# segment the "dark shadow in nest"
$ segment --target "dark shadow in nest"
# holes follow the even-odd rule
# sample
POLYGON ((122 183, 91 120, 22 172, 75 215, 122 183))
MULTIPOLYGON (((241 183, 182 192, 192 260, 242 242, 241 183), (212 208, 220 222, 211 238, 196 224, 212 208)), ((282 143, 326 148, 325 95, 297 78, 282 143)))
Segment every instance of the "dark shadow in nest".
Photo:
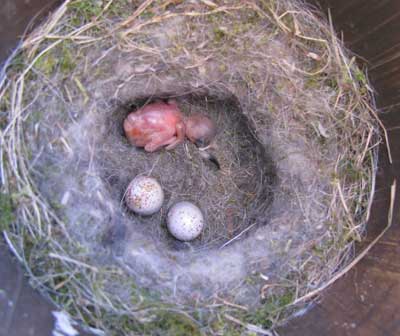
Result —
MULTIPOLYGON (((202 157, 198 148, 188 141, 171 151, 161 150, 154 153, 147 153, 142 149, 131 146, 124 135, 122 124, 128 113, 142 106, 160 99, 165 101, 169 98, 161 95, 159 99, 146 97, 141 98, 117 107, 113 113, 105 116, 104 134, 98 134, 97 154, 96 158, 100 173, 112 197, 122 205, 118 217, 122 216, 127 227, 127 237, 132 232, 139 232, 154 239, 157 245, 163 245, 173 250, 190 249, 197 251, 219 247, 231 242, 239 235, 247 235, 257 227, 267 223, 266 212, 273 198, 273 188, 276 178, 275 167, 268 152, 268 148, 263 147, 253 134, 249 121, 243 113, 237 100, 233 97, 222 98, 203 95, 190 94, 176 98, 179 107, 184 114, 202 113, 207 115, 217 124, 218 134, 210 151, 219 161, 221 169, 217 170, 214 165, 202 157), (123 199, 126 188, 131 180, 139 174, 149 175, 160 181, 165 193, 165 202, 160 212, 152 216, 142 217, 134 214, 126 208, 123 199), (177 202, 183 200, 192 201, 202 209, 206 220, 206 225, 200 237, 189 243, 177 241, 167 232, 165 220, 168 208, 177 202)), ((111 227, 111 233, 118 229, 111 227)))

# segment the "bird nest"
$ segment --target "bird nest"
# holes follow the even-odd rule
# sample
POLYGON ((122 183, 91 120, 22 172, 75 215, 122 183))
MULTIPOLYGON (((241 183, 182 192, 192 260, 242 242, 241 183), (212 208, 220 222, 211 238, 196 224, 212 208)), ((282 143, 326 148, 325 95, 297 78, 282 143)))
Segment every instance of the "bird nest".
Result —
POLYGON ((373 108, 371 90, 364 75, 347 52, 322 14, 295 0, 235 1, 220 4, 210 1, 144 1, 138 6, 123 0, 98 1, 76 0, 65 2, 40 26, 27 36, 6 64, 1 75, 1 152, 2 206, 12 212, 2 223, 8 245, 26 268, 32 283, 78 320, 109 335, 122 334, 186 335, 190 333, 225 334, 256 332, 267 334, 310 301, 352 260, 354 242, 362 239, 374 191, 380 123, 373 108), (146 152, 130 145, 124 135, 122 125, 128 113, 150 102, 174 98, 184 115, 203 113, 217 124, 218 134, 208 150, 220 161, 220 170, 205 160, 200 150, 188 141, 171 151, 146 152), (123 202, 124 192, 131 179, 140 174, 156 177, 167 195, 161 211, 150 217, 140 217, 129 211, 123 202), (207 224, 200 237, 191 242, 178 242, 167 233, 165 221, 166 212, 171 205, 182 200, 192 201, 202 209, 207 224))

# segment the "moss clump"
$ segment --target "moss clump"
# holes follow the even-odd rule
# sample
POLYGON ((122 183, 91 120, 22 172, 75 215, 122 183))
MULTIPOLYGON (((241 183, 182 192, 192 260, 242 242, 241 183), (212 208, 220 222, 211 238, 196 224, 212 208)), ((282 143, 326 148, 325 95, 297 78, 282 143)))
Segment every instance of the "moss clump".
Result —
POLYGON ((56 48, 43 55, 38 58, 34 65, 35 69, 44 75, 48 77, 55 74, 60 72, 66 76, 68 76, 72 73, 76 66, 77 58, 76 60, 77 55, 73 56, 72 49, 72 45, 69 41, 65 41, 56 48))
POLYGON ((54 71, 56 67, 58 62, 53 54, 49 53, 49 54, 41 56, 37 61, 35 65, 37 69, 38 70, 48 76, 54 71))
POLYGON ((273 294, 267 297, 264 302, 262 307, 251 313, 252 314, 247 315, 246 319, 249 323, 257 325, 267 329, 271 328, 280 318, 280 315, 284 309, 294 302, 294 293, 291 289, 284 292, 279 294, 273 294))
POLYGON ((146 326, 144 330, 145 335, 154 335, 154 330, 158 330, 162 331, 162 335, 169 336, 185 336, 189 335, 194 336, 201 336, 198 325, 188 318, 182 315, 174 313, 166 312, 166 313, 158 315, 154 322, 146 326))
POLYGON ((14 210, 12 202, 12 199, 10 195, 0 192, 0 231, 7 230, 12 222, 15 220, 14 210))
POLYGON ((75 15, 72 16, 72 21, 71 21, 74 25, 78 25, 86 23, 91 21, 101 13, 102 9, 102 1, 84 0, 77 0, 69 3, 68 6, 74 13, 75 15))

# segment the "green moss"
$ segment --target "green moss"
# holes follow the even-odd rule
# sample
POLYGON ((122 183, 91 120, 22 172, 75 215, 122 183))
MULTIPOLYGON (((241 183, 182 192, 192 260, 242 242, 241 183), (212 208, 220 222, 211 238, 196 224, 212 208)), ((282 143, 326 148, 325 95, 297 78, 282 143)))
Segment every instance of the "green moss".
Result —
POLYGON ((72 48, 70 44, 66 42, 62 46, 62 53, 59 60, 59 65, 60 69, 63 74, 69 74, 75 69, 76 65, 74 61, 74 58, 71 51, 72 48))
POLYGON ((109 12, 114 16, 125 18, 129 17, 134 11, 135 9, 131 0, 121 0, 117 1, 113 1, 109 8, 109 12))
POLYGON ((271 8, 275 8, 276 6, 276 0, 261 0, 260 5, 261 8, 267 11, 271 8))
MULTIPOLYGON (((89 326, 98 327, 94 318, 100 320, 103 325, 107 328, 107 335, 111 336, 128 335, 138 335, 149 336, 153 335, 174 336, 198 336, 202 335, 197 325, 192 320, 185 316, 180 314, 166 311, 159 313, 151 319, 151 322, 141 323, 130 315, 125 314, 121 315, 110 314, 104 311, 96 312, 89 307, 86 312, 81 310, 78 314, 73 314, 78 316, 81 315, 89 326)), ((237 334, 224 333, 225 335, 241 335, 237 334)))
POLYGON ((15 219, 11 196, 7 194, 1 193, 0 194, 0 230, 6 230, 10 227, 9 226, 15 219))
POLYGON ((322 86, 325 86, 334 90, 337 91, 339 87, 338 82, 335 77, 329 77, 325 74, 320 74, 322 75, 317 75, 308 77, 306 80, 304 85, 305 89, 316 89, 322 86))
POLYGON ((54 200, 50 200, 49 202, 51 206, 54 210, 61 210, 65 208, 65 206, 64 206, 59 202, 54 200))
MULTIPOLYGON (((26 227, 22 227, 20 232, 18 232, 18 235, 21 240, 21 244, 19 244, 23 246, 23 253, 26 260, 32 261, 35 253, 34 248, 37 246, 38 242, 32 237, 31 233, 26 227)), ((36 267, 38 265, 32 265, 31 269, 35 275, 38 270, 37 274, 43 274, 43 269, 39 268, 37 271, 36 267)))
POLYGON ((152 10, 152 8, 148 8, 148 9, 142 12, 140 16, 141 18, 145 19, 149 19, 155 16, 155 14, 152 10))
POLYGON ((287 306, 293 302, 294 298, 294 292, 289 289, 282 294, 274 294, 269 296, 265 301, 262 307, 255 311, 249 314, 246 319, 248 322, 262 327, 266 329, 271 328, 274 324, 274 322, 278 319, 280 314, 287 306))
POLYGON ((161 300, 161 296, 160 295, 157 291, 151 290, 144 288, 142 290, 141 288, 140 294, 142 297, 149 301, 159 302, 161 300))
POLYGON ((220 322, 214 326, 212 326, 212 330, 214 331, 216 335, 239 336, 245 335, 250 336, 257 336, 254 334, 244 333, 243 327, 234 325, 225 321, 220 322))
POLYGON ((102 9, 102 1, 84 0, 77 0, 69 3, 68 8, 73 11, 75 15, 73 16, 71 24, 78 25, 89 22, 95 17, 101 13, 102 9))
POLYGON ((54 73, 58 71, 65 75, 70 75, 75 68, 76 64, 74 60, 75 57, 72 52, 73 46, 70 41, 65 41, 55 48, 49 51, 45 54, 40 57, 36 62, 34 66, 40 72, 49 77, 54 73))
POLYGON ((33 125, 34 124, 40 122, 42 119, 43 121, 43 113, 40 111, 36 110, 30 113, 28 119, 30 123, 31 121, 33 125))
POLYGON ((355 71, 355 76, 356 80, 363 84, 366 84, 367 83, 367 79, 365 75, 361 70, 357 68, 355 71))
POLYGON ((44 74, 48 76, 53 73, 57 65, 57 60, 53 54, 52 53, 48 53, 44 55, 43 55, 37 60, 35 64, 35 68, 44 74))
POLYGON ((224 30, 219 27, 214 27, 213 31, 214 35, 214 40, 217 42, 221 42, 227 35, 224 30))
POLYGON ((200 336, 201 334, 196 324, 188 318, 180 314, 173 313, 169 312, 165 312, 158 315, 155 321, 147 326, 151 327, 149 328, 146 326, 144 329, 144 335, 152 335, 156 329, 162 331, 162 336, 185 336, 189 335, 194 336, 200 336))
POLYGON ((335 90, 338 90, 339 86, 337 81, 336 78, 330 77, 325 80, 325 85, 326 85, 331 88, 335 90))
POLYGON ((116 325, 120 326, 114 335, 121 335, 122 333, 125 335, 129 335, 133 333, 131 332, 134 332, 142 334, 142 329, 139 323, 130 316, 126 315, 122 315, 124 316, 119 317, 118 324, 112 323, 111 328, 112 328, 116 325))
POLYGON ((324 258, 325 251, 328 246, 328 245, 326 246, 313 246, 312 249, 314 255, 320 258, 324 258))
POLYGON ((0 98, 0 130, 4 129, 7 127, 9 120, 8 112, 10 108, 10 95, 8 90, 7 92, 5 92, 2 98, 1 100, 0 98))
MULTIPOLYGON (((7 92, 5 92, 1 100, 0 101, 0 111, 3 112, 7 112, 9 108, 10 104, 10 94, 8 90, 7 92)), ((0 114, 0 116, 0 126, 1 128, 1 124, 2 118, 0 114)))
POLYGON ((341 168, 339 176, 341 179, 345 179, 348 181, 359 181, 363 176, 362 170, 358 167, 357 167, 356 163, 350 160, 345 160, 347 161, 341 162, 341 168))
POLYGON ((11 73, 18 74, 22 72, 25 68, 26 67, 25 58, 23 52, 19 52, 18 54, 14 56, 11 62, 10 67, 11 73))

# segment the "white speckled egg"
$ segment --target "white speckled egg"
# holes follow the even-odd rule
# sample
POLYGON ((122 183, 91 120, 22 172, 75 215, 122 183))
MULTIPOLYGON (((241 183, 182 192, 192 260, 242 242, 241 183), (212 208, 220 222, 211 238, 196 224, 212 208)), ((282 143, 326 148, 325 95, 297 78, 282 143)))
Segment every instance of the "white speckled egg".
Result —
POLYGON ((191 241, 199 236, 204 226, 204 219, 203 215, 201 211, 197 206, 192 203, 186 201, 182 201, 177 203, 171 207, 168 213, 167 218, 167 226, 170 233, 177 239, 183 241, 191 241))
POLYGON ((144 176, 136 176, 130 183, 127 189, 125 196, 125 201, 128 207, 133 211, 138 214, 143 215, 151 215, 157 212, 161 209, 164 199, 164 193, 160 185, 156 179, 150 177, 144 176))

